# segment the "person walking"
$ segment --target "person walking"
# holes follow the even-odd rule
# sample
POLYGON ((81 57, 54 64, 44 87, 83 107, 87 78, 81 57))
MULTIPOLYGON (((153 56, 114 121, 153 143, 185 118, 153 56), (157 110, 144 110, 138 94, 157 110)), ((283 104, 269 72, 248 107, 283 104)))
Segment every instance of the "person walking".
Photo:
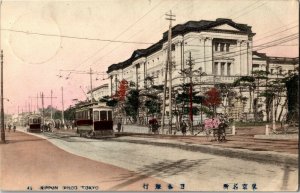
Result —
POLYGON ((121 130, 121 126, 122 126, 121 122, 118 122, 117 125, 117 129, 119 133, 121 130))
POLYGON ((181 130, 184 137, 186 135, 186 131, 187 125, 184 120, 183 120, 181 124, 181 130))

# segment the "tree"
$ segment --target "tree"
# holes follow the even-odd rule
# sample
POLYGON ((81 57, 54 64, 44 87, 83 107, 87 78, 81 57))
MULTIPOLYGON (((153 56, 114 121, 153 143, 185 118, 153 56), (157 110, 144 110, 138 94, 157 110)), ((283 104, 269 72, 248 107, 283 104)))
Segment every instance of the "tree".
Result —
POLYGON ((297 119, 299 116, 299 75, 294 74, 293 76, 286 80, 285 86, 287 87, 287 95, 288 111, 288 115, 287 119, 290 120, 294 118, 295 119, 297 119))
POLYGON ((204 105, 212 109, 213 111, 213 115, 215 118, 216 114, 216 109, 221 103, 221 99, 220 92, 214 87, 212 88, 208 91, 205 93, 205 97, 206 96, 204 101, 204 105))
POLYGON ((118 103, 117 99, 113 98, 114 97, 105 96, 103 97, 99 100, 99 102, 103 102, 106 103, 106 106, 115 107, 116 107, 118 103))
POLYGON ((253 101, 252 94, 254 91, 256 87, 255 82, 255 78, 252 76, 243 76, 235 80, 233 84, 235 87, 239 86, 244 87, 248 87, 249 95, 249 102, 250 104, 249 103, 250 109, 249 107, 249 112, 252 112, 252 107, 253 101))
POLYGON ((228 113, 227 110, 229 108, 233 105, 233 100, 236 96, 236 92, 233 89, 233 85, 229 83, 220 83, 216 85, 216 88, 222 93, 221 98, 222 96, 222 101, 221 105, 223 106, 224 110, 224 114, 226 114, 228 113))
POLYGON ((64 118, 67 120, 75 120, 75 108, 70 106, 69 108, 64 111, 64 118))
POLYGON ((126 96, 126 92, 128 88, 128 82, 124 79, 122 80, 121 80, 118 88, 117 95, 118 101, 124 101, 126 96))
POLYGON ((133 122, 136 123, 138 115, 138 109, 140 105, 139 96, 139 91, 135 89, 133 89, 129 91, 125 102, 124 105, 124 109, 126 113, 126 115, 131 117, 132 119, 133 117, 133 122))
POLYGON ((261 91, 260 88, 262 85, 260 84, 264 82, 261 80, 265 80, 267 83, 268 77, 269 72, 268 71, 260 70, 254 70, 256 71, 252 71, 252 75, 253 75, 255 79, 256 89, 256 98, 254 94, 253 96, 254 96, 253 102, 254 118, 255 122, 257 122, 259 117, 260 117, 262 121, 262 111, 258 111, 259 107, 263 105, 261 104, 259 104, 259 95, 261 91))

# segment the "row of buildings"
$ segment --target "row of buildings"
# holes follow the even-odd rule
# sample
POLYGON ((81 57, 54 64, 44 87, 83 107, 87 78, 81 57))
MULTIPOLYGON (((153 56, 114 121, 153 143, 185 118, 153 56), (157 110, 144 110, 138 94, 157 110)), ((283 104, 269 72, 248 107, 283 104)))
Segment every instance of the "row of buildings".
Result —
MULTIPOLYGON (((258 47, 253 47, 253 38, 255 35, 250 26, 234 22, 230 19, 219 18, 214 21, 201 20, 199 21, 189 21, 183 24, 178 24, 172 28, 172 44, 171 48, 172 66, 172 88, 176 89, 184 82, 189 82, 191 77, 183 75, 182 70, 189 68, 187 62, 191 56, 193 65, 192 68, 194 72, 192 78, 195 90, 202 94, 217 84, 222 83, 232 83, 238 78, 242 76, 252 76, 254 71, 269 71, 268 78, 274 80, 283 78, 298 71, 299 58, 273 57, 257 51, 260 49, 274 44, 270 42, 262 44, 258 47)), ((163 85, 164 81, 166 66, 168 43, 168 33, 166 30, 161 40, 147 48, 135 50, 127 60, 109 66, 107 72, 109 79, 108 83, 93 89, 94 98, 97 100, 105 95, 112 96, 117 92, 120 81, 124 79, 132 85, 135 89, 143 90, 147 89, 150 83, 147 80, 151 79, 155 85, 163 85)), ((248 118, 253 117, 253 100, 242 101, 237 99, 229 109, 230 116, 235 119, 241 119, 243 115, 248 115, 248 118)), ((260 96, 259 92, 266 89, 266 85, 263 85, 251 94, 245 90, 239 93, 249 99, 250 97, 255 98, 262 116, 262 120, 267 120, 267 114, 266 110, 267 106, 265 98, 260 96)), ((276 119, 280 120, 287 111, 286 104, 286 96, 283 94, 275 105, 278 111, 276 119)), ((222 113, 225 110, 219 107, 218 112, 222 113)), ((142 111, 140 113, 141 118, 145 116, 142 111)), ((166 115, 168 115, 168 108, 166 108, 166 115)), ((168 99, 166 99, 166 104, 168 107, 168 99)))

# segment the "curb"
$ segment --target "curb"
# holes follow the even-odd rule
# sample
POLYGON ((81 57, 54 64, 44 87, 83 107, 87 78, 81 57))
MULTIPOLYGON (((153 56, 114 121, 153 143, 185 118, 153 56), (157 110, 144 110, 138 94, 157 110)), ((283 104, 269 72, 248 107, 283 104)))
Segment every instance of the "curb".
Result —
POLYGON ((288 154, 269 151, 262 151, 256 152, 245 149, 241 149, 225 148, 215 147, 207 145, 191 144, 179 142, 174 143, 170 142, 147 141, 130 139, 120 139, 116 138, 111 140, 119 142, 124 142, 140 144, 159 146, 163 146, 168 147, 197 152, 199 152, 217 155, 224 156, 232 158, 244 159, 245 160, 254 161, 268 164, 283 165, 287 165, 298 168, 298 155, 294 155, 288 154))

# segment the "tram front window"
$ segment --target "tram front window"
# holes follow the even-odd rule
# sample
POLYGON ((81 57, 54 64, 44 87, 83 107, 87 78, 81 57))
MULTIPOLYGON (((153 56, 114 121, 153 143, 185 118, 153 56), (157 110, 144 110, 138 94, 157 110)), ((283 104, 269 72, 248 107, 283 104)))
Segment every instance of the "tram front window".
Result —
POLYGON ((100 121, 106 121, 107 119, 107 111, 100 111, 100 121))
POLYGON ((94 111, 93 115, 94 117, 94 121, 99 121, 99 111, 94 111))
POLYGON ((112 121, 112 111, 108 111, 108 121, 112 121))

